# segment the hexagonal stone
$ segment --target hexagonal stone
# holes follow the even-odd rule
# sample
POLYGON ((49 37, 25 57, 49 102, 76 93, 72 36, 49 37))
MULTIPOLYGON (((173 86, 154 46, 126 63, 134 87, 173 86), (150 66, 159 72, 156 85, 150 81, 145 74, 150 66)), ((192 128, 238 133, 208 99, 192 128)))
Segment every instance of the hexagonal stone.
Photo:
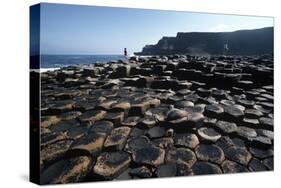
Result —
POLYGON ((222 166, 221 164, 224 173, 234 173, 249 172, 247 168, 246 167, 239 164, 235 162, 227 160, 225 160, 222 164, 222 166))
POLYGON ((70 147, 73 141, 71 140, 61 140, 54 143, 47 145, 41 150, 40 154, 40 158, 44 163, 48 163, 56 160, 64 156, 66 152, 70 147))
POLYGON ((71 146, 71 152, 78 152, 90 154, 95 155, 99 152, 100 152, 103 146, 106 135, 107 134, 101 133, 96 133, 92 132, 85 136, 78 138, 80 139, 75 140, 71 146))
POLYGON ((57 178, 54 179, 51 183, 59 184, 72 183, 79 182, 87 175, 90 170, 91 164, 91 158, 87 156, 81 156, 73 158, 72 158, 67 161, 67 163, 62 170, 57 178))
POLYGON ((80 127, 75 127, 67 130, 66 133, 68 138, 75 140, 87 134, 89 129, 87 126, 78 126, 80 127))
POLYGON ((202 88, 198 88, 197 91, 198 95, 202 97, 206 97, 210 96, 210 95, 212 91, 210 90, 209 90, 202 88))
POLYGON ((93 110, 97 107, 98 102, 94 101, 91 101, 86 100, 82 101, 76 101, 73 107, 75 110, 80 111, 84 111, 82 112, 93 110))
POLYGON ((180 89, 182 90, 178 90, 177 93, 177 94, 182 95, 186 95, 192 92, 188 89, 180 89))
POLYGON ((225 115, 225 119, 234 119, 242 117, 244 114, 244 112, 240 109, 236 107, 232 106, 224 106, 225 115))
POLYGON ((78 117, 81 122, 84 123, 91 124, 95 122, 104 118, 106 114, 106 111, 99 110, 97 111, 89 111, 85 112, 80 116, 78 117))
MULTIPOLYGON (((205 104, 196 104, 193 108, 190 113, 193 113, 191 112, 195 113, 199 113, 203 114, 205 109, 206 104, 205 106, 205 104)), ((185 110, 187 110, 189 112, 186 107, 185 110)))
POLYGON ((51 144, 57 142, 57 141, 67 139, 67 134, 66 134, 63 132, 51 132, 49 133, 44 134, 42 135, 41 133, 41 140, 40 144, 42 148, 43 145, 43 147, 49 144, 51 144))
POLYGON ((42 111, 42 114, 45 115, 53 115, 60 114, 64 112, 71 111, 73 106, 73 102, 68 100, 63 100, 65 101, 59 101, 54 104, 51 105, 46 111, 42 111))
POLYGON ((94 123, 91 127, 90 132, 101 133, 103 133, 107 135, 112 131, 113 127, 113 123, 109 121, 98 121, 94 123))
POLYGON ((132 117, 128 117, 125 119, 124 120, 122 123, 123 126, 133 127, 137 125, 139 123, 140 117, 136 116, 130 116, 132 117))
POLYGON ((199 140, 197 136, 194 134, 186 133, 184 134, 176 134, 174 138, 174 141, 176 146, 181 146, 191 148, 193 149, 194 148, 199 144, 199 140))
POLYGON ((255 129, 254 129, 247 127, 243 126, 239 126, 237 130, 237 132, 238 136, 243 137, 241 138, 249 140, 251 138, 257 137, 257 133, 256 133, 255 129))
POLYGON ((134 177, 144 178, 148 178, 152 177, 152 173, 150 169, 149 169, 145 166, 140 166, 142 167, 135 168, 130 170, 129 174, 134 177))
POLYGON ((189 113, 188 116, 188 120, 186 124, 189 126, 194 127, 198 127, 202 125, 204 120, 204 115, 201 113, 189 113))
POLYGON ((61 119, 56 116, 43 116, 42 115, 41 120, 40 126, 43 127, 47 128, 48 127, 53 124, 55 124, 59 122, 60 120, 61 119))
POLYGON ((247 165, 251 159, 252 157, 251 153, 250 152, 249 153, 247 149, 242 147, 233 146, 228 148, 223 152, 225 153, 225 157, 230 160, 233 161, 237 162, 243 165, 247 166, 247 165))
POLYGON ((221 135, 212 128, 202 127, 203 128, 199 128, 197 131, 198 134, 202 140, 211 141, 211 142, 215 142, 222 137, 221 136, 221 135))
POLYGON ((274 122, 272 118, 269 118, 263 117, 259 119, 260 123, 264 129, 271 130, 273 130, 274 126, 274 122))
POLYGON ((269 157, 271 158, 267 158, 263 160, 263 164, 269 169, 267 170, 273 170, 274 166, 274 162, 273 157, 269 157))
POLYGON ((177 165, 176 163, 177 171, 176 177, 177 176, 191 176, 195 174, 193 172, 189 165, 184 164, 182 163, 178 163, 177 165))
POLYGON ((170 122, 175 124, 180 123, 187 120, 188 113, 186 111, 174 108, 175 109, 170 110, 167 115, 167 120, 170 122))
POLYGON ((196 146, 195 152, 198 159, 203 161, 207 161, 219 164, 223 161, 225 157, 224 158, 224 153, 221 148, 218 147, 218 146, 211 144, 213 145, 200 144, 197 148, 196 146))
POLYGON ((218 121, 215 126, 220 129, 223 133, 229 134, 237 131, 237 125, 234 123, 229 122, 225 121, 218 121))
POLYGON ((159 107, 151 109, 150 109, 144 113, 149 116, 154 116, 157 121, 159 122, 163 122, 166 118, 167 114, 169 110, 169 108, 165 106, 159 106, 159 107))
POLYGON ((132 138, 128 139, 127 143, 125 147, 125 151, 128 151, 126 152, 133 153, 131 152, 136 151, 142 148, 146 147, 150 147, 152 145, 149 139, 145 136, 140 136, 138 137, 132 138))
POLYGON ((208 162, 204 162, 198 161, 192 166, 192 170, 195 176, 196 175, 200 175, 217 174, 221 174, 222 172, 219 167, 219 166, 216 165, 208 162))
POLYGON ((122 150, 126 143, 128 135, 129 136, 131 129, 132 128, 126 127, 120 127, 113 129, 109 136, 107 138, 104 143, 104 147, 109 148, 111 148, 117 150, 122 150))
POLYGON ((261 111, 254 109, 248 109, 246 110, 245 111, 245 117, 250 118, 256 119, 264 115, 263 114, 261 111))
POLYGON ((80 126, 80 125, 79 121, 75 120, 76 119, 72 119, 70 120, 60 121, 57 123, 51 126, 50 126, 49 130, 50 128, 51 132, 64 132, 72 128, 80 126))
POLYGON ((270 138, 262 136, 256 136, 258 137, 250 138, 249 137, 249 142, 250 140, 252 144, 258 147, 266 147, 268 148, 272 146, 272 140, 270 138))
POLYGON ((205 116, 204 121, 203 119, 203 124, 208 127, 212 127, 215 126, 216 122, 217 124, 217 119, 213 118, 210 118, 205 116))
POLYGON ((165 130, 164 128, 159 126, 155 126, 155 127, 150 128, 147 133, 149 137, 153 139, 153 138, 157 138, 165 136, 165 130))
POLYGON ((184 98, 185 97, 181 96, 174 95, 169 97, 168 98, 166 102, 170 104, 174 104, 178 102, 183 100, 184 98))
POLYGON ((133 156, 133 161, 138 164, 145 164, 154 166, 158 166, 164 163, 165 152, 166 151, 158 147, 152 146, 148 146, 150 147, 145 147, 138 149, 135 151, 133 151, 132 158, 133 156))
POLYGON ((233 101, 223 99, 223 100, 220 101, 221 104, 227 106, 231 106, 235 104, 235 102, 233 101))
POLYGON ((255 103, 254 101, 242 99, 239 99, 237 102, 249 108, 253 106, 255 103))
POLYGON ((224 109, 221 105, 217 104, 210 104, 212 105, 207 105, 205 108, 204 114, 209 117, 211 117, 218 118, 220 115, 224 113, 224 109))
POLYGON ((114 177, 114 180, 127 180, 132 179, 131 175, 129 173, 131 169, 129 168, 128 168, 122 172, 120 173, 122 174, 118 175, 115 179, 114 177))
POLYGON ((121 125, 121 123, 124 119, 124 112, 110 112, 112 113, 107 113, 105 117, 103 118, 106 120, 111 121, 114 125, 115 126, 121 125))
POLYGON ((254 158, 250 161, 248 169, 249 167, 250 171, 255 171, 253 172, 260 171, 266 171, 267 169, 265 165, 259 160, 255 158, 254 158))
POLYGON ((194 103, 190 101, 183 100, 183 101, 176 102, 175 107, 181 109, 187 107, 193 107, 194 105, 194 103))
POLYGON ((216 142, 216 146, 217 145, 222 149, 224 150, 228 148, 229 147, 234 146, 235 144, 232 139, 231 140, 229 136, 223 136, 216 142))
POLYGON ((129 110, 131 106, 132 105, 128 102, 124 101, 120 102, 119 102, 112 105, 111 108, 112 110, 123 111, 129 111, 129 110))
POLYGON ((250 146, 249 150, 252 154, 254 156, 257 158, 263 159, 266 158, 272 157, 274 153, 273 150, 274 149, 262 149, 251 147, 250 146))
POLYGON ((138 101, 131 103, 131 107, 130 112, 129 111, 130 116, 140 116, 144 114, 146 110, 150 107, 150 103, 146 101, 138 101))
POLYGON ((260 111, 265 114, 271 113, 273 111, 271 109, 267 109, 260 105, 257 104, 253 106, 253 108, 260 111))
POLYGON ((155 146, 165 149, 170 148, 173 146, 174 142, 175 141, 171 138, 167 137, 168 138, 163 138, 153 139, 152 141, 155 146))
POLYGON ((153 98, 152 99, 148 99, 148 101, 147 101, 149 104, 151 108, 155 108, 160 106, 161 102, 159 99, 153 98))
POLYGON ((261 129, 256 129, 256 131, 259 136, 263 136, 271 139, 272 141, 274 138, 274 132, 269 130, 261 129))
POLYGON ((97 161, 94 167, 93 166, 93 171, 94 173, 99 175, 102 176, 107 179, 111 179, 118 176, 119 175, 125 170, 127 169, 131 161, 130 155, 125 152, 121 151, 116 151, 118 152, 105 152, 100 155, 97 159, 97 161))
POLYGON ((171 177, 176 176, 177 172, 177 165, 174 163, 167 163, 169 164, 164 164, 159 166, 156 171, 157 178, 158 177, 171 177))
POLYGON ((246 147, 245 141, 244 140, 237 137, 233 137, 232 140, 232 141, 235 146, 242 147, 246 147))
POLYGON ((50 165, 46 168, 41 171, 40 174, 40 184, 42 185, 46 184, 50 184, 55 178, 59 176, 64 166, 67 165, 67 161, 65 160, 59 160, 59 161, 54 163, 50 165))
POLYGON ((130 133, 130 137, 137 137, 141 136, 145 134, 145 130, 140 129, 140 128, 135 127, 133 128, 132 128, 130 133))
POLYGON ((196 157, 193 151, 189 149, 185 148, 175 148, 167 151, 165 159, 165 160, 168 164, 169 162, 172 163, 185 164, 189 166, 190 168, 196 161, 196 157))
POLYGON ((145 117, 140 120, 140 126, 144 127, 145 128, 150 128, 154 126, 157 122, 156 118, 153 116, 148 116, 146 115, 145 117))
POLYGON ((97 106, 102 109, 109 110, 114 103, 115 105, 116 101, 114 100, 105 100, 107 101, 103 101, 97 106))
POLYGON ((254 128, 259 126, 259 120, 257 119, 245 118, 244 117, 243 122, 246 126, 253 127, 254 128))

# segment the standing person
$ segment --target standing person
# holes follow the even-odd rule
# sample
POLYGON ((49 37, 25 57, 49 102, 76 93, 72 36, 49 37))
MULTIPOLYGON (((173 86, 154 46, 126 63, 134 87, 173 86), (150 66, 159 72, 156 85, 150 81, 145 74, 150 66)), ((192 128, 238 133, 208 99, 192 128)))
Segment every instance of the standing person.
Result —
POLYGON ((124 48, 124 56, 127 57, 127 50, 128 49, 124 48))

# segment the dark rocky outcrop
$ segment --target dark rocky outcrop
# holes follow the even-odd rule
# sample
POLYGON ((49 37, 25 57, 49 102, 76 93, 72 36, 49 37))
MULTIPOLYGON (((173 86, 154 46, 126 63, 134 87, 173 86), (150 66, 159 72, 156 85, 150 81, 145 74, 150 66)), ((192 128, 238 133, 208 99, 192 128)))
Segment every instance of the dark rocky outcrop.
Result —
POLYGON ((134 54, 139 55, 159 55, 180 54, 203 55, 218 54, 222 54, 224 45, 227 43, 229 49, 228 54, 235 55, 255 55, 260 54, 273 53, 273 27, 266 28, 250 30, 242 30, 231 32, 188 32, 190 33, 179 32, 176 37, 164 37, 158 41, 158 43, 154 45, 146 45, 141 52, 134 54))
POLYGON ((41 125, 40 129, 41 169, 41 184, 146 178, 246 172, 273 170, 274 146, 274 136, 273 59, 271 55, 257 56, 205 56, 175 55, 132 58, 124 61, 66 67, 52 72, 41 73, 41 125))

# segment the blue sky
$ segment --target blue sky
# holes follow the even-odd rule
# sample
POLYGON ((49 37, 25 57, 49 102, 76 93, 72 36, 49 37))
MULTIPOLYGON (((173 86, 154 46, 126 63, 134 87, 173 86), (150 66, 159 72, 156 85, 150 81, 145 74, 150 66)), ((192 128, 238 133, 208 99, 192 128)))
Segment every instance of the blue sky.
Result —
POLYGON ((122 54, 125 46, 128 50, 129 55, 139 51, 147 44, 155 44, 164 36, 176 36, 177 32, 191 32, 195 31, 206 32, 212 32, 231 31, 245 29, 252 29, 273 26, 273 18, 269 17, 262 17, 227 15, 211 14, 171 11, 136 9, 118 8, 74 5, 50 4, 42 4, 41 9, 41 54, 122 54))

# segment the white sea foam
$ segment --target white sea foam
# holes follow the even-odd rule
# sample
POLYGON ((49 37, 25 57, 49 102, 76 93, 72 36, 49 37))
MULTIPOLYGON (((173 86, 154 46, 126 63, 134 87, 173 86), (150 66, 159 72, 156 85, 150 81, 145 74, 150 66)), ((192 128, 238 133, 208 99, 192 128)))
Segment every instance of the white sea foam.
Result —
POLYGON ((40 70, 41 74, 43 72, 49 72, 54 71, 59 69, 61 68, 41 68, 40 70))

